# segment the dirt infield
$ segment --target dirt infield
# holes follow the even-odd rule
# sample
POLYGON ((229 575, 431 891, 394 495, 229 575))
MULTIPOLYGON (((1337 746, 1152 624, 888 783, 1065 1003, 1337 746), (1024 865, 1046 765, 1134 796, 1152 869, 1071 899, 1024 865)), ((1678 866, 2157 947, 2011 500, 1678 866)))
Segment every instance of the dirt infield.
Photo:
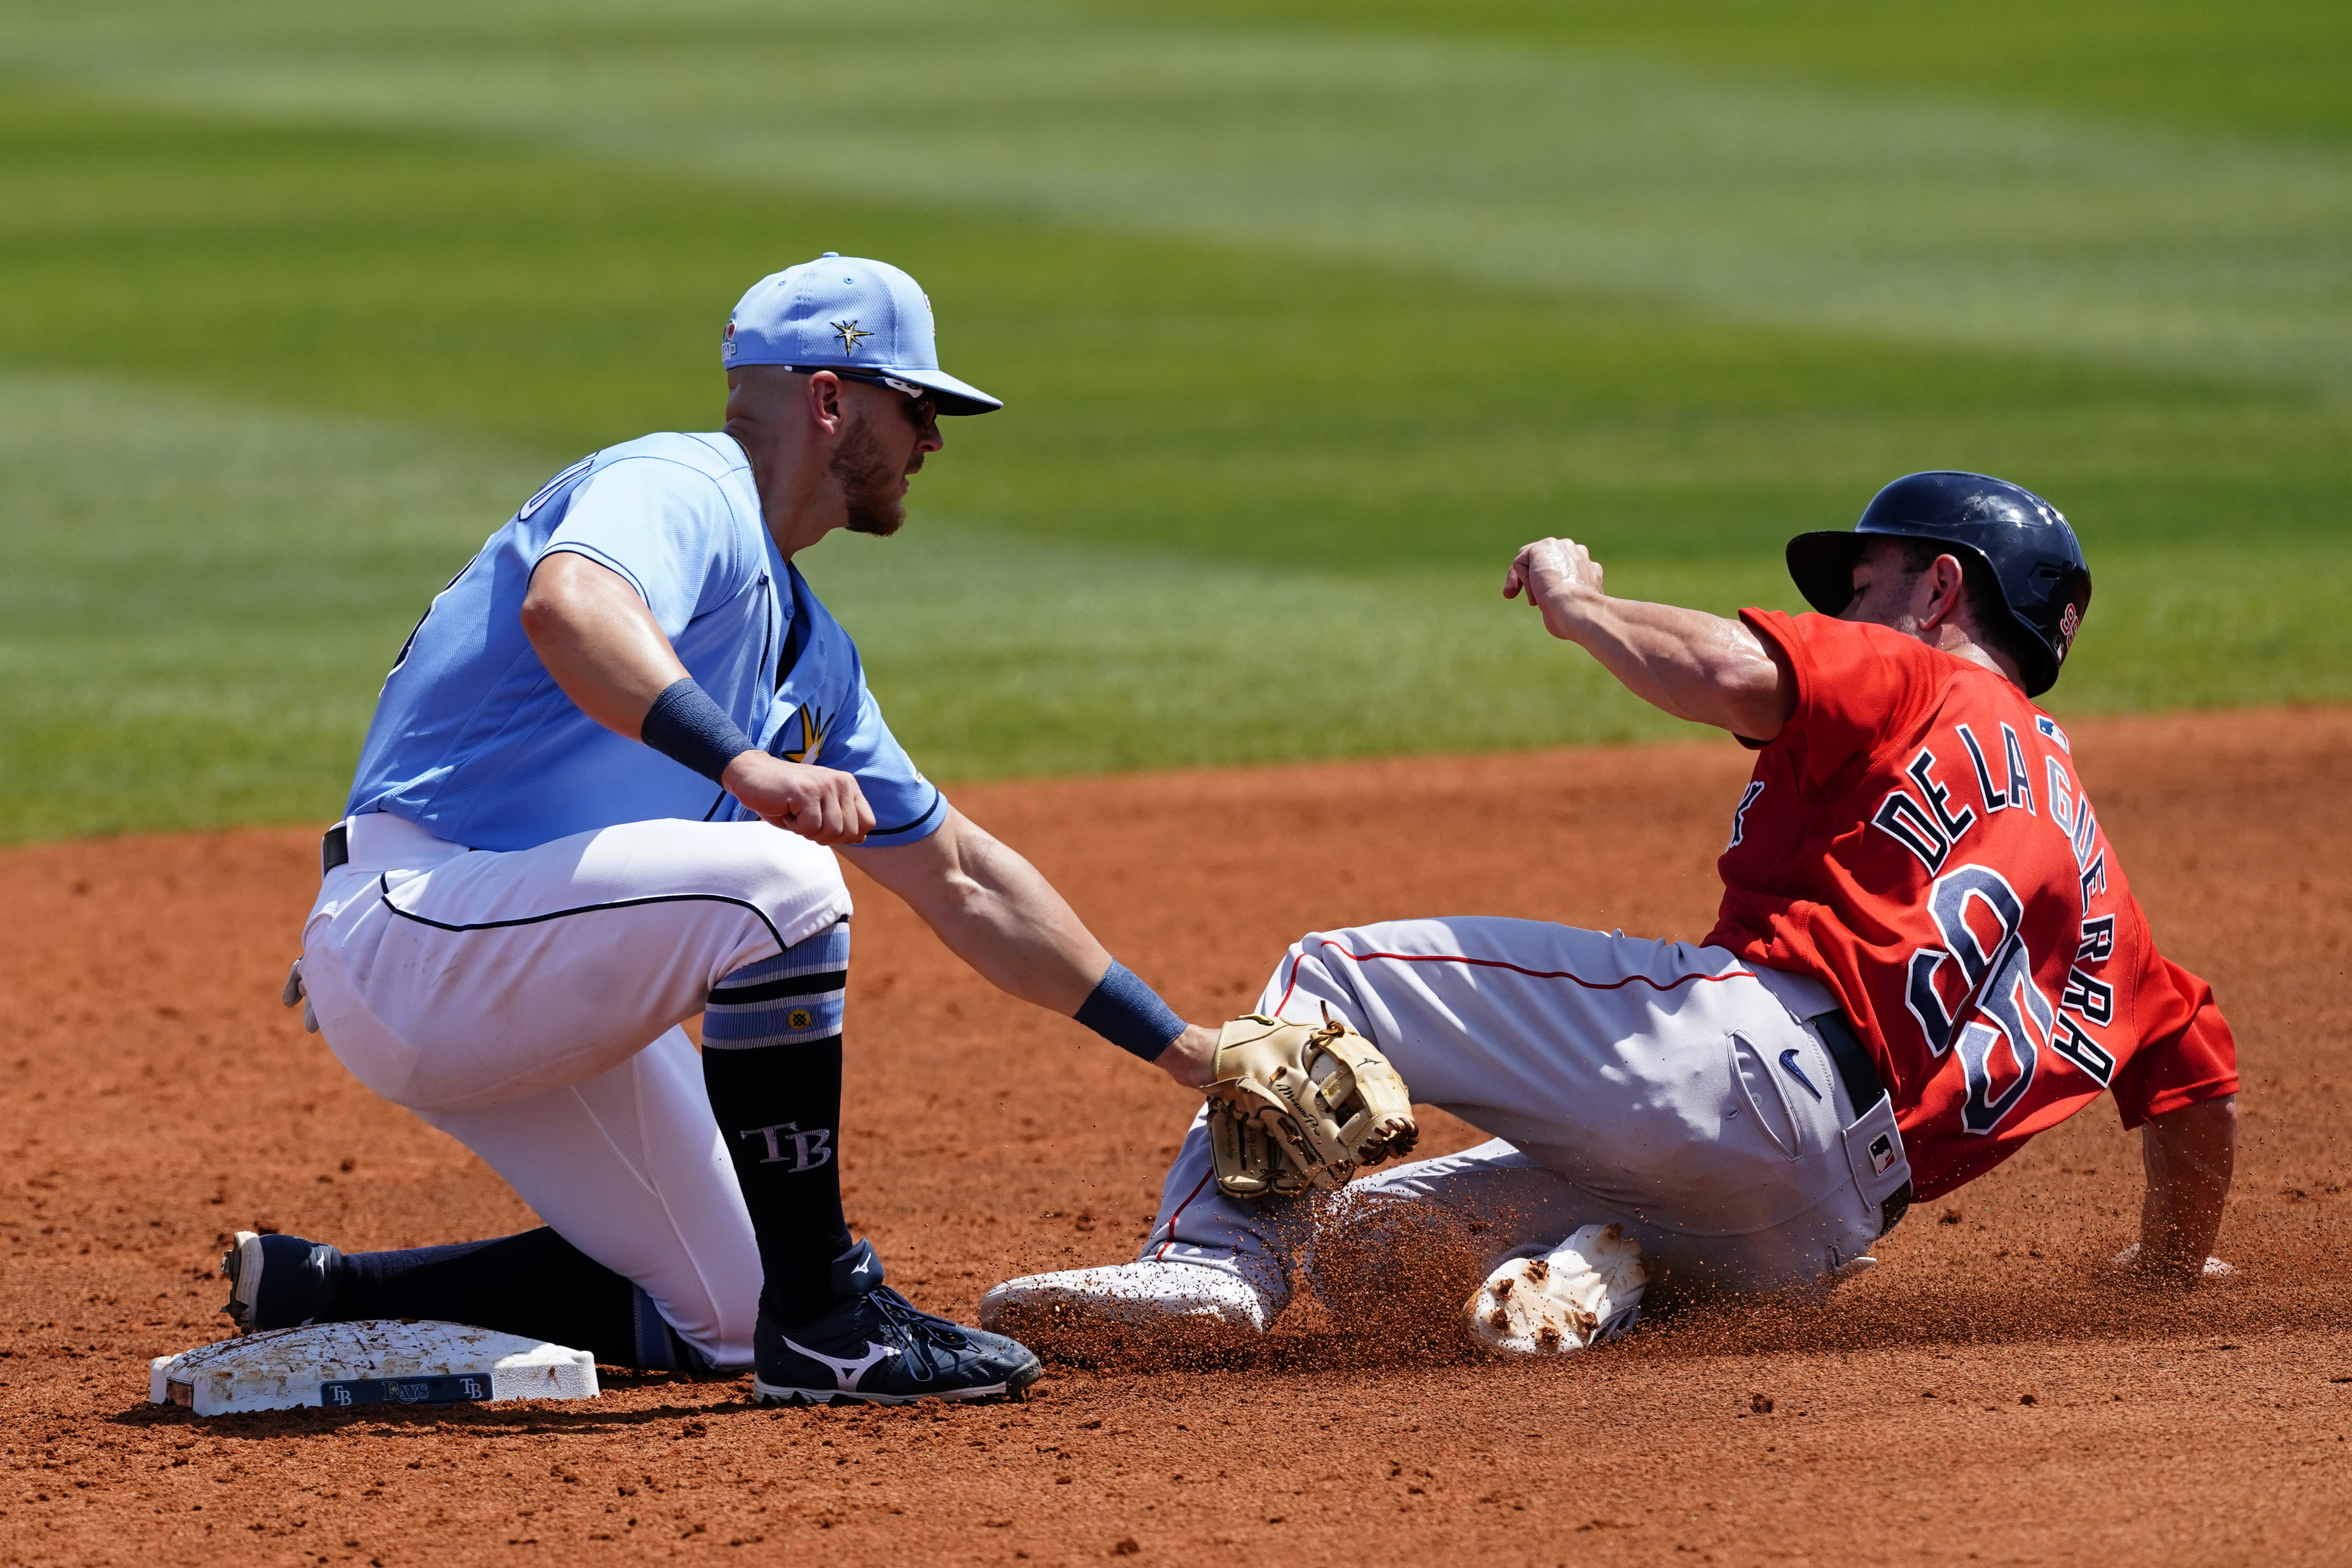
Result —
MULTIPOLYGON (((746 1385, 613 1378, 597 1403, 382 1415, 302 1414, 206 1420, 144 1405, 146 1358, 218 1337, 220 1240, 257 1222, 365 1249, 503 1233, 532 1219, 467 1152, 359 1089, 276 999, 315 879, 315 836, 299 830, 52 845, 0 856, 0 1091, 7 1146, 0 1378, 0 1561, 394 1564, 703 1556, 722 1561, 1388 1561, 1573 1563, 1931 1561, 2326 1563, 2352 1553, 2352 1177, 2339 1129, 2352 1086, 2344 989, 2352 934, 2352 709, 2088 722, 2074 732, 2079 764, 2168 952, 2213 981, 2242 1039, 2247 1144, 2221 1248, 2242 1275, 2183 1296, 2118 1291, 2098 1264, 2132 1236, 2138 1153, 2102 1104, 1887 1237, 1879 1268, 1822 1309, 1694 1310, 1603 1352, 1535 1367, 1387 1356, 1343 1317, 1295 1308, 1258 1367, 1133 1373, 1055 1367, 1026 1405, 865 1413, 753 1410, 746 1385)), ((1117 951, 1197 1018, 1246 1005, 1284 943, 1312 927, 1413 914, 1496 912, 1695 938, 1712 922, 1712 868, 1748 760, 1730 743, 975 787, 959 803, 1043 865, 1117 951)), ((1079 1030, 992 994, 886 895, 862 885, 844 1149, 852 1217, 919 1302, 961 1315, 1002 1276, 1132 1255, 1189 1097, 1079 1030)))

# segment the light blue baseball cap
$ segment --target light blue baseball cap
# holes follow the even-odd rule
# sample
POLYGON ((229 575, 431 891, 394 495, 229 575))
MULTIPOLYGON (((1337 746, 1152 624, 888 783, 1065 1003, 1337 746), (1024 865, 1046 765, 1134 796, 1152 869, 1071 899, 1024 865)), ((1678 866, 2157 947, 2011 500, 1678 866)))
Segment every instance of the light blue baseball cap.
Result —
POLYGON ((778 364, 800 371, 824 369, 853 372, 932 393, 940 416, 982 414, 1002 408, 1002 402, 939 369, 932 310, 927 297, 910 275, 887 263, 829 253, 763 279, 748 289, 729 319, 722 341, 721 365, 778 364))

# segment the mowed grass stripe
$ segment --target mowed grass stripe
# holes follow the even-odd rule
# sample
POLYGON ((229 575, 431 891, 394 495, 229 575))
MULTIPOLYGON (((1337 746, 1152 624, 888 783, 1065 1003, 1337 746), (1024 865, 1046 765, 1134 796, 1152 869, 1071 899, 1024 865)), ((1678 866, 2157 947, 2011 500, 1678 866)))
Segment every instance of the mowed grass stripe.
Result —
POLYGON ((21 92, 0 102, 0 283, 22 308, 0 317, 0 360, 49 368, 11 377, 0 405, 7 549, 0 827, 6 837, 317 817, 335 808, 383 665, 429 595, 540 479, 581 451, 654 427, 707 427, 717 416, 716 324, 749 277, 822 247, 892 255, 928 279, 945 320, 950 363, 1013 400, 1008 414, 954 426, 902 541, 829 542, 809 567, 867 647, 877 688, 917 756, 944 778, 1641 737, 1675 731, 1493 596, 1502 557, 1532 533, 1569 531, 1602 545, 1621 590, 1707 605, 1790 604, 1777 545, 1794 528, 1843 522, 1884 477, 1940 461, 2006 469, 2057 496, 2084 523, 2102 592, 2059 709, 2345 696, 2347 649, 2330 586, 2346 577, 2344 410, 2310 392, 1712 323, 1678 309, 1546 291, 1454 288, 1446 321, 1496 353, 1471 369, 1393 353, 1427 318, 1426 281, 1396 271, 978 216, 692 182, 507 143, 211 120, 21 92))
MULTIPOLYGON (((381 128, 426 127, 511 136, 764 187, 1012 213, 1417 268, 1437 279, 1612 292, 1686 303, 1737 321, 2352 388, 2352 148, 2169 131, 1938 95, 1811 85, 1775 75, 1461 41, 1175 23, 964 0, 850 11, 787 4, 752 23, 734 6, 683 12, 665 31, 607 12, 531 31, 532 8, 485 6, 477 24, 429 13, 404 29, 371 9, 343 35, 316 23, 278 37, 247 25, 135 46, 51 29, 19 46, 20 68, 143 99, 381 128)), ((1436 321, 1412 348, 1451 349, 1436 321)))
POLYGON ((103 831, 187 829, 229 823, 319 820, 339 807, 374 694, 405 632, 434 591, 545 473, 537 458, 456 436, 354 420, 234 408, 208 397, 97 377, 0 373, 0 546, 11 563, 0 587, 0 838, 15 841, 103 831))
MULTIPOLYGON (((434 592, 545 474, 522 450, 410 427, 257 409, 100 378, 0 374, 0 546, 11 559, 0 605, 0 840, 331 817, 340 806, 375 693, 402 638, 434 592)), ((917 759, 943 779, 1646 737, 1679 731, 1500 603, 1489 574, 1444 572, 1350 578, 1002 537, 921 517, 898 540, 830 540, 803 563, 866 649, 872 683, 917 759)), ((1713 584, 1727 604, 1770 581, 1753 572, 1746 584, 1713 584)))
POLYGON ((1583 54, 1626 53, 1888 92, 1921 94, 2296 138, 2352 136, 2352 95, 2344 91, 2345 62, 2352 57, 2352 10, 2333 0, 2078 0, 2058 6, 2038 0, 1950 0, 1937 5, 1891 5, 1876 0, 1652 0, 1635 6, 1553 0, 1072 0, 1087 9, 1121 16, 1192 19, 1221 26, 1475 39, 1583 54))
MULTIPOLYGON (((326 818, 338 808, 383 669, 426 599, 543 471, 523 452, 433 431, 240 408, 99 379, 0 376, 0 542, 16 564, 0 601, 0 839, 326 818)), ((1685 729, 1629 698, 1580 653, 1547 639, 1526 610, 1500 603, 1495 573, 1439 567, 1341 575, 1024 539, 920 515, 898 540, 830 540, 803 563, 865 647, 874 686, 917 758, 942 780, 1667 737, 1685 729)), ((2304 572, 2347 563, 2289 541, 2129 551, 2102 568, 2102 602, 2055 705, 2061 712, 2294 699, 2352 700, 2352 646, 2328 596, 2298 591, 2304 572)), ((1798 608, 1769 552, 1707 563, 1637 561, 1614 574, 1619 591, 1728 611, 1749 602, 1798 608)))
POLYGON ((1673 309, 1591 297, 1456 286, 1433 303, 1424 279, 1379 269, 867 203, 742 193, 535 152, 436 138, 233 124, 23 95, 0 101, 0 283, 28 308, 0 317, 0 358, 207 386, 240 401, 425 423, 518 439, 555 463, 647 428, 702 427, 717 417, 716 329, 749 279, 824 247, 896 258, 928 280, 950 363, 1010 401, 1006 413, 948 426, 950 449, 922 479, 920 502, 1003 531, 1350 574, 1439 562, 1489 568, 1528 537, 1566 531, 1620 558, 1767 553, 1791 530, 1846 520, 1885 478, 1919 467, 1969 466, 2009 474, 2058 499, 2098 550, 2232 531, 2325 539, 2338 535, 2352 463, 2346 406, 2315 393, 1723 324, 1673 309), (1441 326, 1451 344, 1401 353, 1441 326))
MULTIPOLYGON (((987 14, 1046 24, 1089 13, 1126 22, 1203 24, 1219 29, 1452 39, 1586 57, 1635 55, 1844 87, 2305 139, 2352 134, 2352 98, 2344 93, 2342 62, 2352 47, 2352 13, 2332 0, 2092 0, 2055 7, 2036 0, 1949 0, 1935 5, 1889 5, 1879 0, 1653 0, 1640 7, 1529 0, 1039 0, 1018 10, 1000 4, 987 14)), ((662 47, 681 43, 772 48, 830 13, 806 0, 672 0, 655 12, 637 0, 366 0, 329 8, 302 0, 232 0, 195 9, 160 0, 89 0, 70 8, 23 8, 0 18, 0 40, 24 62, 85 64, 94 49, 127 56, 204 47, 532 48, 558 74, 583 36, 662 47)), ((936 25, 940 9, 932 0, 867 0, 856 12, 866 24, 915 30, 936 25)))

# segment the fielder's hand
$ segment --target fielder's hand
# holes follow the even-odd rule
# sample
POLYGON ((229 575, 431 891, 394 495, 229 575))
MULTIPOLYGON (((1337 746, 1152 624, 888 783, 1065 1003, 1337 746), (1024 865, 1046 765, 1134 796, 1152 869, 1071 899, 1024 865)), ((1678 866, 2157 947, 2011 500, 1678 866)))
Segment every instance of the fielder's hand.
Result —
POLYGON ((1221 1037, 1219 1032, 1189 1023, 1184 1031, 1153 1061, 1177 1083, 1188 1089, 1203 1089, 1215 1076, 1215 1058, 1221 1037))
POLYGON ((1507 570, 1503 592, 1506 599, 1517 598, 1525 591, 1529 604, 1541 613, 1548 631, 1556 637, 1572 641, 1571 629, 1581 621, 1583 605, 1603 597, 1603 569, 1592 560, 1586 547, 1570 540, 1547 538, 1524 546, 1507 570))
POLYGON ((740 753, 724 771, 720 783, 730 795, 770 824, 823 845, 860 844, 875 826, 875 816, 854 776, 837 770, 787 762, 757 750, 740 753))

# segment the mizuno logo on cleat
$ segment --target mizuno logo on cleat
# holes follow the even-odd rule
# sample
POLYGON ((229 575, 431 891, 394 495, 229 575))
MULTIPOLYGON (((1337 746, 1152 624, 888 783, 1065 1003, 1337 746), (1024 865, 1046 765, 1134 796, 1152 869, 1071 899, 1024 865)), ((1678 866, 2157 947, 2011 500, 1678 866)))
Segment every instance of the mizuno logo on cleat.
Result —
POLYGON ((864 1373, 878 1363, 898 1353, 896 1349, 867 1341, 868 1354, 860 1359, 845 1360, 830 1357, 799 1344, 786 1337, 783 1342, 793 1352, 835 1371, 837 1388, 843 1392, 856 1392, 864 1373))

